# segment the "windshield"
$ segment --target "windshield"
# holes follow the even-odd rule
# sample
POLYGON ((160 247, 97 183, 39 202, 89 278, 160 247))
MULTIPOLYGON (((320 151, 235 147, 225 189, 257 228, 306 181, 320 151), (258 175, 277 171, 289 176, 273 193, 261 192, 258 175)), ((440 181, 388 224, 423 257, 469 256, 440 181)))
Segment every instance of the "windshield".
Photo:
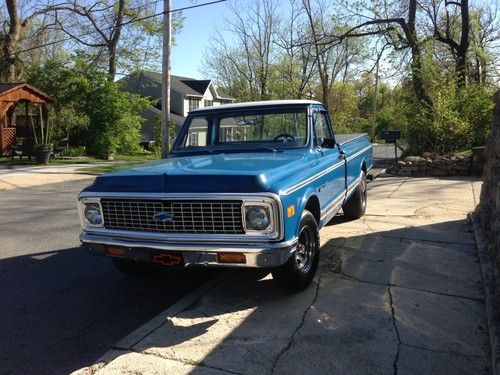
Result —
POLYGON ((234 113, 218 113, 189 116, 185 128, 176 143, 175 150, 181 150, 204 148, 260 148, 265 147, 275 149, 301 147, 307 143, 307 109, 272 110, 257 110, 234 113))

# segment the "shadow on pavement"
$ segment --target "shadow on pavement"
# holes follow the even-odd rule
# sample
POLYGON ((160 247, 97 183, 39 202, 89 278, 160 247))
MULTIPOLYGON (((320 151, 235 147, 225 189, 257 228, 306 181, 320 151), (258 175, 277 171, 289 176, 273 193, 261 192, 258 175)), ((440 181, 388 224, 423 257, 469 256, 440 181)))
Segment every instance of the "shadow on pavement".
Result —
POLYGON ((483 295, 480 286, 480 274, 474 245, 454 234, 464 230, 462 219, 443 223, 426 225, 330 239, 322 248, 320 268, 315 282, 305 291, 295 293, 278 287, 269 277, 256 282, 239 273, 234 273, 191 307, 183 311, 131 348, 134 353, 117 353, 108 371, 145 371, 140 362, 127 360, 138 353, 147 353, 149 362, 156 356, 163 364, 171 358, 171 373, 205 373, 216 369, 242 374, 353 374, 420 373, 479 374, 488 370, 488 350, 483 295), (451 242, 432 241, 433 234, 447 230, 451 242), (177 366, 184 366, 181 372, 177 366))
POLYGON ((139 278, 128 278, 115 270, 109 259, 94 257, 82 248, 77 247, 44 252, 0 260, 0 373, 27 374, 66 374, 81 367, 91 365, 118 340, 162 311, 211 277, 213 273, 199 271, 168 273, 159 271, 147 277, 139 278))

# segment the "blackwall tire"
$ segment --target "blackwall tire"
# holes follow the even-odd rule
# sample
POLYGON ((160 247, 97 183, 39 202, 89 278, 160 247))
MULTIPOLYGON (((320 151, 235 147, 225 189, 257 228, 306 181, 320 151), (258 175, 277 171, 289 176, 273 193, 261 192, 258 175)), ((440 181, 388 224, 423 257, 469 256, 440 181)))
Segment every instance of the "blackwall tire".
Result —
POLYGON ((272 273, 274 281, 280 285, 293 290, 302 290, 308 287, 312 281, 317 271, 319 260, 319 233, 318 226, 312 214, 308 211, 304 211, 301 220, 298 243, 296 251, 285 264, 273 270, 272 273))
POLYGON ((366 211, 367 201, 367 184, 366 175, 363 170, 360 175, 360 181, 355 191, 343 205, 343 212, 346 217, 350 219, 356 219, 360 218, 364 215, 366 211))

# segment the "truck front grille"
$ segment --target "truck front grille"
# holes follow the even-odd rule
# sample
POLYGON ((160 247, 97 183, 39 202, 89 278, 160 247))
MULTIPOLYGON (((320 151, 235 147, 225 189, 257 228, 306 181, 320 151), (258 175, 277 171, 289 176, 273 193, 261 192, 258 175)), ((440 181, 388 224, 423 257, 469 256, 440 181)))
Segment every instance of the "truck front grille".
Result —
POLYGON ((167 233, 205 234, 244 234, 241 209, 242 201, 210 201, 144 200, 111 199, 102 199, 101 203, 103 211, 105 228, 110 229, 136 231, 147 231, 167 233))

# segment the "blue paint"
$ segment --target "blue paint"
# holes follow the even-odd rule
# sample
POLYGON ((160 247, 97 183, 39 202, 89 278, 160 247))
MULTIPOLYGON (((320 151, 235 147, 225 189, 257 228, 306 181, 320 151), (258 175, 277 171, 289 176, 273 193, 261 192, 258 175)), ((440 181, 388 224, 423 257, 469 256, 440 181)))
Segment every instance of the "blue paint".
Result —
MULTIPOLYGON (((372 168, 372 149, 367 134, 337 135, 334 147, 322 148, 315 145, 313 137, 309 136, 305 146, 296 148, 284 148, 274 151, 270 149, 228 149, 194 150, 190 152, 172 152, 169 158, 97 177, 94 184, 83 190, 88 192, 151 193, 251 193, 268 192, 276 194, 280 197, 283 209, 284 227, 284 241, 297 237, 301 215, 309 199, 318 199, 322 214, 328 211, 332 204, 345 201, 347 188, 356 182, 362 170, 366 172, 372 168), (287 218, 287 208, 291 205, 295 205, 295 215, 287 218)), ((313 133, 313 115, 318 112, 325 111, 324 105, 316 102, 305 101, 298 104, 273 104, 273 108, 304 108, 308 114, 308 135, 313 133)), ((234 104, 229 110, 225 107, 210 109, 211 113, 217 112, 238 111, 234 104)), ((245 110, 258 108, 258 104, 253 107, 246 106, 245 110)), ((185 127, 181 132, 180 137, 186 132, 185 127)), ((327 224, 320 220, 319 225, 327 224)))

